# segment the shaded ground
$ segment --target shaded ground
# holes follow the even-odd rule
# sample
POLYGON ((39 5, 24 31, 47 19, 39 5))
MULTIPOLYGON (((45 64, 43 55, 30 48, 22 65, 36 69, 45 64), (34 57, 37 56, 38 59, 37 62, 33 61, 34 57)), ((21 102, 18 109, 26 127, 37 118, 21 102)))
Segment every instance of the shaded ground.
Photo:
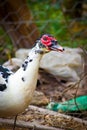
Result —
MULTIPOLYGON (((81 90, 79 89, 78 88, 78 92, 77 94, 77 89, 73 88, 75 87, 68 86, 68 88, 70 88, 69 87, 73 89, 68 89, 67 88, 67 86, 63 84, 67 84, 63 81, 60 82, 55 79, 57 78, 55 78, 51 75, 47 73, 42 70, 40 70, 39 78, 38 81, 36 90, 39 91, 43 92, 48 99, 49 101, 53 101, 60 102, 73 98, 75 95, 76 93, 78 97, 78 95, 82 95, 86 93, 87 93, 87 88, 85 87, 86 88, 81 90), (65 89, 66 89, 69 90, 65 92, 65 89)), ((34 124, 39 123, 42 125, 47 125, 45 126, 49 125, 48 126, 50 125, 48 124, 45 122, 44 123, 44 118, 46 118, 41 115, 39 113, 37 117, 37 113, 35 113, 32 111, 28 111, 28 108, 23 114, 19 115, 17 119, 22 121, 34 123, 34 124)), ((71 115, 72 117, 76 117, 78 118, 87 120, 87 112, 76 112, 74 113, 65 113, 65 115, 71 115)), ((4 127, 0 128, 0 130, 11 130, 13 129, 7 126, 7 127, 2 126, 4 127)), ((32 128, 31 129, 23 128, 16 128, 16 130, 31 130, 32 128)), ((44 105, 40 106, 38 106, 44 108, 47 106, 42 106, 44 105)), ((13 116, 12 118, 14 119, 13 116)), ((38 128, 37 130, 39 130, 38 128)))
POLYGON ((38 91, 42 91, 50 100, 51 101, 61 102, 67 100, 68 100, 75 97, 82 95, 86 95, 87 93, 87 89, 86 84, 83 86, 81 87, 83 88, 79 87, 79 83, 77 89, 75 85, 71 85, 67 86, 67 82, 63 80, 59 81, 53 76, 46 72, 42 70, 40 70, 40 74, 37 86, 36 90, 37 89, 38 91))

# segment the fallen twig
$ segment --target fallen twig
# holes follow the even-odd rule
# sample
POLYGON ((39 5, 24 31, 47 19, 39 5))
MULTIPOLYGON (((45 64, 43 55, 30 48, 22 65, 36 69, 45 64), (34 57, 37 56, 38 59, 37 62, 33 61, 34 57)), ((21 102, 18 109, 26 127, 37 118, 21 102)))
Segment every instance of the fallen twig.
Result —
MULTIPOLYGON (((17 121, 16 126, 16 127, 21 128, 28 128, 36 130, 62 130, 64 129, 60 129, 51 127, 45 126, 38 124, 29 122, 21 121, 17 121)), ((14 121, 13 119, 8 119, 0 118, 0 126, 7 128, 8 127, 13 127, 14 121)))
MULTIPOLYGON (((84 120, 70 116, 66 115, 56 112, 41 108, 31 105, 30 105, 27 110, 28 111, 26 111, 22 114, 18 116, 17 122, 16 126, 19 128, 34 128, 34 130, 61 130, 59 129, 64 130, 62 129, 66 130, 64 129, 77 130, 87 130, 87 121, 85 120, 84 120), (20 121, 21 120, 23 121, 20 121)), ((3 126, 7 125, 8 127, 8 125, 12 127, 14 122, 14 120, 10 119, 5 119, 1 118, 0 121, 0 126, 2 126, 3 124, 3 126)))
POLYGON ((28 109, 30 112, 31 110, 33 114, 37 114, 38 117, 38 115, 42 115, 43 118, 44 116, 44 121, 47 125, 48 123, 50 127, 51 126, 58 128, 65 128, 77 130, 87 130, 87 121, 85 120, 84 120, 70 116, 66 115, 56 112, 41 108, 35 106, 31 106, 31 104, 28 109))

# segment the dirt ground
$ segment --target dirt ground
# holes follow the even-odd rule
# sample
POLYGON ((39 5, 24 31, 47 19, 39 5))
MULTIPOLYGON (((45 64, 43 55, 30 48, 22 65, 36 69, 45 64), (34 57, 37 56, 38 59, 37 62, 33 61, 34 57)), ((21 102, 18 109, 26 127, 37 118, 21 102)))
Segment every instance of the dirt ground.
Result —
MULTIPOLYGON (((82 95, 86 93, 87 91, 87 87, 86 90, 83 91, 83 90, 78 89, 78 91, 77 93, 77 89, 74 88, 74 87, 63 85, 67 83, 64 81, 60 81, 62 82, 57 81, 56 78, 55 78, 51 75, 46 72, 45 72, 41 70, 40 70, 39 74, 39 78, 37 83, 37 87, 36 90, 39 91, 43 92, 49 101, 49 102, 52 101, 60 102, 65 101, 74 97, 76 93, 76 96, 82 95), (72 89, 66 89, 70 87, 72 89), (65 91, 66 90, 68 91, 65 91)), ((36 124, 37 123, 41 123, 39 124, 44 125, 48 126, 47 125, 44 121, 44 117, 41 116, 43 115, 39 115, 39 113, 37 117, 37 113, 33 113, 33 111, 28 111, 27 109, 24 113, 20 114, 17 118, 17 120, 26 121, 24 122, 29 122, 33 123, 32 122, 36 124)), ((65 113, 65 114, 75 117, 82 119, 83 119, 87 120, 87 112, 78 112, 74 113, 65 113)), ((12 126, 11 129, 8 125, 7 127, 2 125, 1 124, 0 130, 12 130, 12 126)), ((32 128, 16 128, 16 130, 31 130, 32 128)), ((44 105, 37 106, 41 108, 46 108, 47 103, 44 107, 44 105)), ((35 130, 40 130, 38 129, 34 128, 32 129, 35 130)), ((14 119, 14 117, 10 118, 8 119, 14 119)), ((61 130, 63 130, 62 128, 61 130)))

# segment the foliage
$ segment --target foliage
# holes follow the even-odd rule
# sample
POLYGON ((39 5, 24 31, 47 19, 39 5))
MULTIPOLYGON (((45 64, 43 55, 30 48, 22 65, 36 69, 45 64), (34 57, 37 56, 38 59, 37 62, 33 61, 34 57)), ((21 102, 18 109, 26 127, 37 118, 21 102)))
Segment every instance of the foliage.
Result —
POLYGON ((0 27, 0 42, 1 42, 1 44, 0 44, 0 51, 2 47, 1 45, 2 43, 5 48, 12 50, 13 46, 10 38, 8 37, 7 33, 5 33, 5 31, 0 27), (8 44, 6 44, 7 42, 8 44), (3 43, 4 43, 4 44, 3 43))
MULTIPOLYGON (((76 47, 81 47, 85 49, 87 49, 87 41, 86 37, 87 33, 87 19, 85 18, 79 19, 78 21, 75 19, 69 19, 71 18, 66 19, 66 17, 63 12, 62 9, 63 11, 61 4, 61 0, 51 0, 47 1, 41 0, 27 0, 27 4, 30 10, 36 24, 40 32, 40 34, 47 33, 54 35, 63 46, 76 47)), ((13 51, 13 47, 11 39, 8 36, 6 31, 5 33, 1 27, 0 28, 0 54, 3 49, 7 48, 10 52, 11 54, 13 51)), ((21 6, 20 8, 22 8, 21 6)), ((24 22, 26 22, 25 20, 24 22)))
POLYGON ((7 34, 8 33, 4 33, 6 32, 0 27, 0 56, 1 56, 0 60, 0 64, 4 62, 2 61, 4 61, 10 57, 10 55, 14 55, 12 54, 13 52, 13 48, 14 48, 11 40, 7 34))
MULTIPOLYGON (((81 30, 79 31, 79 24, 78 26, 75 31, 74 30, 72 34, 72 29, 75 28, 76 25, 73 25, 75 26, 70 28, 69 25, 71 23, 68 23, 63 13, 62 8, 60 2, 62 1, 51 1, 53 0, 46 1, 40 0, 42 1, 37 0, 33 1, 33 2, 29 0, 28 1, 28 5, 30 9, 32 12, 35 22, 37 25, 42 35, 44 33, 49 33, 53 35, 58 38, 58 39, 62 45, 72 47, 86 47, 87 49, 86 42, 87 44, 87 39, 83 37, 80 36, 85 34, 82 34, 81 30)), ((80 20, 79 23, 84 26, 85 29, 87 26, 87 20, 80 20)), ((71 22, 72 22, 69 18, 68 20, 71 22)), ((80 27, 81 29, 82 27, 82 26, 80 27)), ((77 25, 77 22, 76 23, 77 25)))

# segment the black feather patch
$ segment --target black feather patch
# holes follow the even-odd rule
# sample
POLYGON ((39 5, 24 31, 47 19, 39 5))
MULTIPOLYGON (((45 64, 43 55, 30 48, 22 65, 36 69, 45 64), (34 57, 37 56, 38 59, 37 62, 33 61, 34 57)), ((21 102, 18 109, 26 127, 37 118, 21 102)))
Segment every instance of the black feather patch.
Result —
POLYGON ((25 80, 23 76, 22 79, 23 83, 25 80))
POLYGON ((7 81, 8 78, 12 73, 10 70, 0 65, 0 74, 6 81, 7 83, 8 79, 7 81))
POLYGON ((4 91, 7 87, 6 84, 0 84, 0 91, 4 91))
POLYGON ((29 55, 22 65, 23 70, 26 71, 28 64, 28 63, 33 61, 33 59, 31 59, 30 60, 29 55))

